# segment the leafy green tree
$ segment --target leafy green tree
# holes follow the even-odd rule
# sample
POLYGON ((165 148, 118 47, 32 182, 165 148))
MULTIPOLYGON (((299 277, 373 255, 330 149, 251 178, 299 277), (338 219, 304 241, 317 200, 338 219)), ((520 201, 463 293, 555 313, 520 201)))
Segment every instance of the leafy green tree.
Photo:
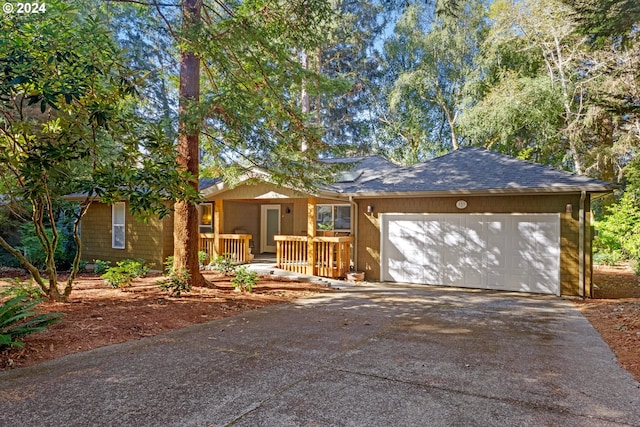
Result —
MULTIPOLYGON (((332 89, 329 81, 293 59, 295 52, 314 51, 332 10, 327 0, 298 1, 272 1, 256 0, 242 3, 203 2, 200 9, 191 7, 189 2, 184 1, 181 32, 172 28, 182 50, 182 64, 193 53, 192 61, 200 60, 200 90, 184 92, 186 82, 181 68, 181 91, 180 138, 191 138, 187 144, 179 143, 181 156, 193 162, 186 168, 196 177, 198 145, 204 155, 201 160, 206 174, 224 177, 231 182, 241 174, 250 173, 257 167, 267 171, 273 183, 311 189, 327 181, 332 171, 319 158, 332 150, 321 139, 321 130, 303 110, 299 100, 302 86, 313 87, 313 95, 332 89)), ((194 286, 200 283, 197 258, 197 216, 194 209, 180 211, 176 208, 176 228, 185 230, 185 235, 174 241, 174 269, 188 268, 194 286), (191 218, 195 227, 186 225, 187 218, 191 218)))
POLYGON ((597 250, 610 253, 620 251, 625 258, 640 261, 640 161, 637 159, 626 167, 627 182, 625 190, 620 199, 608 207, 605 217, 595 223, 598 230, 598 235, 595 241, 595 246, 597 250))
MULTIPOLYGON (((571 169, 584 174, 587 167, 584 157, 586 148, 582 141, 584 102, 588 93, 580 77, 582 72, 580 66, 585 59, 584 50, 586 38, 575 33, 576 23, 570 18, 570 9, 555 0, 527 0, 520 2, 496 0, 491 7, 492 28, 486 43, 485 51, 489 56, 490 67, 496 67, 489 73, 498 77, 497 82, 491 82, 492 87, 489 98, 494 105, 502 104, 504 110, 514 106, 524 112, 539 110, 542 114, 534 114, 530 119, 538 118, 542 119, 531 126, 510 127, 517 132, 524 130, 525 135, 538 126, 543 126, 543 133, 534 132, 534 143, 536 147, 543 146, 543 156, 549 151, 544 145, 549 144, 554 146, 555 151, 563 151, 569 155, 562 163, 571 165, 571 169), (532 100, 527 102, 526 94, 531 92, 532 84, 542 91, 532 100), (508 60, 514 57, 525 60, 514 68, 508 68, 513 64, 508 60), (557 125, 558 138, 553 136, 553 129, 546 124, 557 125), (561 117, 561 122, 546 120, 556 114, 561 117), (507 55, 506 68, 501 61, 506 51, 507 55), (527 52, 527 56, 516 53, 520 50, 527 52)), ((518 138, 513 134, 504 134, 505 127, 498 125, 490 138, 500 137, 503 144, 518 138)), ((481 116, 484 104, 480 103, 470 115, 481 116)), ((478 125, 479 121, 475 119, 468 122, 478 125)))
POLYGON ((628 37, 637 31, 637 25, 640 20, 640 4, 635 0, 561 0, 564 4, 572 8, 575 12, 574 17, 578 24, 577 31, 591 37, 591 44, 602 47, 607 44, 611 37, 620 37, 620 41, 624 44, 628 41, 628 37))
POLYGON ((476 89, 478 101, 464 112, 461 122, 462 132, 477 143, 543 163, 612 181, 619 179, 624 166, 632 156, 638 140, 637 92, 638 80, 637 43, 623 44, 613 39, 603 49, 592 49, 588 43, 589 37, 578 32, 578 24, 573 10, 559 1, 552 0, 520 1, 495 1, 491 7, 492 28, 483 49, 483 79, 476 89))
POLYGON ((400 136, 397 144, 408 149, 409 154, 405 161, 414 162, 451 149, 457 149, 461 144, 458 128, 459 115, 467 102, 467 88, 477 77, 476 57, 487 30, 485 6, 482 2, 469 1, 458 4, 456 14, 435 15, 431 9, 424 6, 414 5, 407 8, 396 25, 394 37, 385 43, 385 57, 390 75, 388 79, 390 83, 388 94, 389 115, 383 119, 393 132, 400 136))
POLYGON ((179 8, 156 8, 134 3, 105 2, 99 6, 95 6, 96 2, 92 2, 97 13, 103 16, 109 27, 116 35, 116 42, 124 49, 123 56, 128 67, 144 76, 139 87, 142 101, 136 104, 136 111, 139 116, 151 122, 161 122, 168 139, 177 139, 178 96, 177 77, 179 73, 179 48, 162 17, 175 21, 179 8))
POLYGON ((171 141, 167 142, 156 128, 139 123, 134 114, 135 86, 136 76, 131 75, 123 64, 118 47, 114 44, 112 35, 100 20, 66 2, 52 0, 48 3, 45 15, 3 15, 0 19, 0 32, 12 35, 0 44, 0 166, 0 180, 5 190, 3 197, 15 202, 29 202, 28 215, 38 242, 45 255, 45 275, 17 249, 0 235, 0 246, 19 260, 50 299, 63 300, 70 294, 81 256, 81 246, 78 233, 79 221, 94 195, 106 201, 129 199, 135 212, 167 214, 166 199, 196 197, 181 183, 188 175, 175 169, 175 152, 171 141), (81 208, 65 213, 74 217, 73 234, 77 249, 70 274, 64 285, 59 287, 55 255, 61 240, 56 222, 62 213, 60 196, 75 191, 85 195, 81 208))

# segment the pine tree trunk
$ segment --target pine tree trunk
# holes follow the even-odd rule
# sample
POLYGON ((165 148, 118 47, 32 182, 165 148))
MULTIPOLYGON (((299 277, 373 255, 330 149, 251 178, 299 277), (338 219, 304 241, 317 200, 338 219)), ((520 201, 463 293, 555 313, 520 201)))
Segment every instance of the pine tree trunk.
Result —
MULTIPOLYGON (((198 129, 187 126, 186 121, 187 108, 188 104, 199 100, 199 57, 185 49, 181 54, 179 94, 180 98, 179 113, 179 131, 177 161, 179 165, 189 171, 193 177, 191 184, 197 191, 198 187, 199 163, 199 152, 198 129)), ((191 285, 196 286, 205 286, 205 281, 199 270, 198 253, 198 215, 196 206, 191 203, 178 201, 174 207, 174 268, 177 272, 186 267, 191 275, 191 285)), ((194 27, 200 19, 201 0, 183 0, 182 8, 183 18, 183 29, 187 30, 194 27)))

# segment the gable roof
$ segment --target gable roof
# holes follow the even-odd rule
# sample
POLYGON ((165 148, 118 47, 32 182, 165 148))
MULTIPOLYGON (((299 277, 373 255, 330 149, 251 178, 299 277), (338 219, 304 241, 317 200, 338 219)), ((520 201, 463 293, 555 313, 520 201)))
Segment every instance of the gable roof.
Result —
MULTIPOLYGON (((371 156, 331 159, 327 163, 353 163, 352 169, 340 174, 334 183, 321 189, 321 195, 329 198, 356 197, 375 197, 459 194, 560 193, 585 191, 591 193, 609 193, 619 187, 613 184, 497 153, 481 148, 465 147, 442 156, 408 167, 400 167, 380 156, 371 156)), ((221 178, 200 178, 199 187, 203 195, 210 196, 230 189, 221 178)), ((82 200, 86 194, 76 193, 65 196, 66 200, 82 200)), ((255 176, 246 175, 246 180, 255 176)))
POLYGON ((373 156, 354 157, 348 158, 342 158, 327 160, 328 163, 349 163, 353 164, 350 170, 341 173, 335 182, 324 190, 334 191, 340 193, 346 193, 355 191, 367 183, 378 178, 382 175, 393 173, 400 167, 381 156, 375 155, 373 156))
POLYGON ((618 187, 610 183, 578 175, 482 149, 469 147, 457 150, 450 153, 413 166, 392 168, 377 174, 375 178, 360 182, 356 182, 351 186, 336 185, 337 189, 342 195, 361 196, 407 195, 426 194, 501 193, 577 192, 584 191, 593 193, 609 192, 618 187))

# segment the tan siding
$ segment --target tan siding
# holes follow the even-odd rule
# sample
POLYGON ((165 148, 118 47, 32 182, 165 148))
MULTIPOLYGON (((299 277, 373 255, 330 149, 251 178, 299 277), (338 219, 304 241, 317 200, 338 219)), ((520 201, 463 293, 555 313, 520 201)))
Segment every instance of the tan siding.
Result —
POLYGON ((127 209, 126 222, 125 249, 112 249, 111 244, 111 206, 101 203, 92 203, 82 220, 81 235, 83 248, 82 259, 91 262, 96 259, 108 260, 114 262, 129 258, 142 258, 146 261, 155 265, 151 268, 158 269, 162 268, 163 256, 163 221, 152 219, 146 223, 136 220, 127 209))
POLYGON ((291 234, 294 235, 307 235, 307 198, 303 199, 293 199, 293 222, 291 234))
POLYGON ((295 234, 294 231, 294 205, 293 201, 289 201, 291 202, 281 204, 281 234, 286 235, 291 235, 295 234), (289 211, 287 214, 287 210, 289 211))
POLYGON ((234 233, 236 230, 241 229, 252 235, 252 252, 257 253, 259 246, 260 214, 260 204, 251 202, 244 202, 227 200, 224 202, 223 227, 223 233, 234 233))
POLYGON ((254 185, 248 184, 244 184, 237 187, 214 196, 214 198, 227 200, 236 199, 251 199, 262 198, 269 199, 275 197, 270 197, 270 193, 275 193, 279 194, 274 198, 279 198, 283 196, 290 198, 294 198, 305 197, 302 195, 292 190, 284 188, 278 188, 273 185, 260 183, 254 185))
MULTIPOLYGON (((579 290, 578 252, 579 226, 578 220, 580 195, 542 196, 493 196, 489 197, 467 196, 423 198, 386 199, 357 199, 358 211, 357 269, 365 271, 367 280, 380 280, 380 229, 378 217, 382 213, 561 213, 561 292, 565 295, 577 295, 579 290), (467 200, 468 206, 464 210, 456 209, 455 202, 461 199, 467 200), (573 213, 568 215, 565 211, 567 203, 573 204, 573 213), (367 205, 375 206, 372 214, 367 213, 367 205)), ((585 265, 587 277, 591 267, 585 265)))
POLYGON ((162 262, 164 262, 168 256, 173 256, 174 242, 173 232, 174 228, 174 218, 173 214, 172 214, 162 219, 162 262))
POLYGON ((239 229, 245 230, 252 235, 252 247, 254 253, 258 253, 260 246, 260 237, 261 205, 279 205, 281 210, 281 234, 286 235, 299 235, 306 231, 307 217, 306 218, 307 206, 307 198, 303 199, 275 199, 253 200, 227 200, 224 202, 223 233, 233 233, 239 229), (291 211, 287 214, 287 208, 291 211))

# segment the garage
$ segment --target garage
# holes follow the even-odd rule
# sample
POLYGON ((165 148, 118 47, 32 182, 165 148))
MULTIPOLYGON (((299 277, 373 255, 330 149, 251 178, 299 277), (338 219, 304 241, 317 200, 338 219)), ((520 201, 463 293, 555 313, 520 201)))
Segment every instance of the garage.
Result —
POLYGON ((399 282, 551 294, 560 295, 560 214, 430 214, 380 213, 381 251, 380 255, 382 280, 399 282))

